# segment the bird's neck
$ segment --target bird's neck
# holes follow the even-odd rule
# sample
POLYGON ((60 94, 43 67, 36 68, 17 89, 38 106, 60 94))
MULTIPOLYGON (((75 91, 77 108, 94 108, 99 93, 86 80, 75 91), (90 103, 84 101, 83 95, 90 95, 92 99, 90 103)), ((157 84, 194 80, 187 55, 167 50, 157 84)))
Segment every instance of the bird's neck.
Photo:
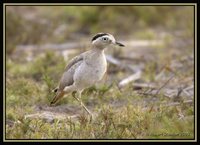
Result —
POLYGON ((91 50, 94 52, 100 53, 104 53, 104 48, 98 48, 94 46, 93 46, 91 50))

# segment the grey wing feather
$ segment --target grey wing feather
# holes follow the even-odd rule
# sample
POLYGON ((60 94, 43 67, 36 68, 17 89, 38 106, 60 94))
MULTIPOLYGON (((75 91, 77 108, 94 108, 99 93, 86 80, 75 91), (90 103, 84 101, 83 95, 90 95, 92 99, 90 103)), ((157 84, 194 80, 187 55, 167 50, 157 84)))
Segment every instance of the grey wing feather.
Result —
POLYGON ((78 62, 83 60, 83 54, 81 54, 77 56, 72 59, 65 68, 65 71, 68 71, 72 66, 78 62))
POLYGON ((84 58, 84 54, 86 53, 83 53, 73 58, 68 64, 65 68, 65 72, 63 74, 59 84, 59 90, 63 90, 66 86, 72 85, 74 81, 73 78, 73 76, 77 67, 81 64, 84 58))

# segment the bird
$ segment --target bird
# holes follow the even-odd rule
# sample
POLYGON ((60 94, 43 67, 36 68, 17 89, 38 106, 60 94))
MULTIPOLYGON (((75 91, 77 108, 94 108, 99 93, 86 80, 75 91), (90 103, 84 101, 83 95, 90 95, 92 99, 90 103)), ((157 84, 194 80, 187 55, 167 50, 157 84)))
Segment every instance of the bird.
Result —
POLYGON ((66 94, 67 94, 75 92, 78 94, 77 98, 74 94, 73 97, 76 99, 89 115, 93 115, 92 114, 89 109, 85 106, 81 99, 81 95, 83 91, 84 90, 94 85, 102 79, 107 70, 107 63, 104 51, 104 49, 110 46, 111 45, 117 46, 124 47, 125 45, 115 40, 114 36, 108 33, 104 33, 100 32, 102 33, 98 33, 92 37, 91 44, 91 49, 76 56, 69 61, 64 70, 64 72, 61 78, 58 86, 52 91, 56 93, 54 97, 50 103, 50 105, 54 105, 66 94))

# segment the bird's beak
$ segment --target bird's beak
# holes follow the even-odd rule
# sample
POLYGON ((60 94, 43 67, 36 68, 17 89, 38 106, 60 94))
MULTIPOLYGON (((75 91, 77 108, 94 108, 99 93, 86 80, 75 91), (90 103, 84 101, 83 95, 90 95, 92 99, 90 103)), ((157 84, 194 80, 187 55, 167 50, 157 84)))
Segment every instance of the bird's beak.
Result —
POLYGON ((125 47, 125 45, 119 42, 115 42, 115 45, 117 45, 121 47, 125 47))

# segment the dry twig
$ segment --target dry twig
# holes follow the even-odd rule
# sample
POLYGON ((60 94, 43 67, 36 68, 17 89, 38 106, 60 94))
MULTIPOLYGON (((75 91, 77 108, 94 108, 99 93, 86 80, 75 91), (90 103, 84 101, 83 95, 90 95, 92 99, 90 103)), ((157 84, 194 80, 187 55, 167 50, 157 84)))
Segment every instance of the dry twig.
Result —
POLYGON ((132 82, 141 78, 141 71, 139 71, 130 76, 120 81, 118 85, 119 87, 120 88, 121 88, 130 83, 131 82, 132 82))

